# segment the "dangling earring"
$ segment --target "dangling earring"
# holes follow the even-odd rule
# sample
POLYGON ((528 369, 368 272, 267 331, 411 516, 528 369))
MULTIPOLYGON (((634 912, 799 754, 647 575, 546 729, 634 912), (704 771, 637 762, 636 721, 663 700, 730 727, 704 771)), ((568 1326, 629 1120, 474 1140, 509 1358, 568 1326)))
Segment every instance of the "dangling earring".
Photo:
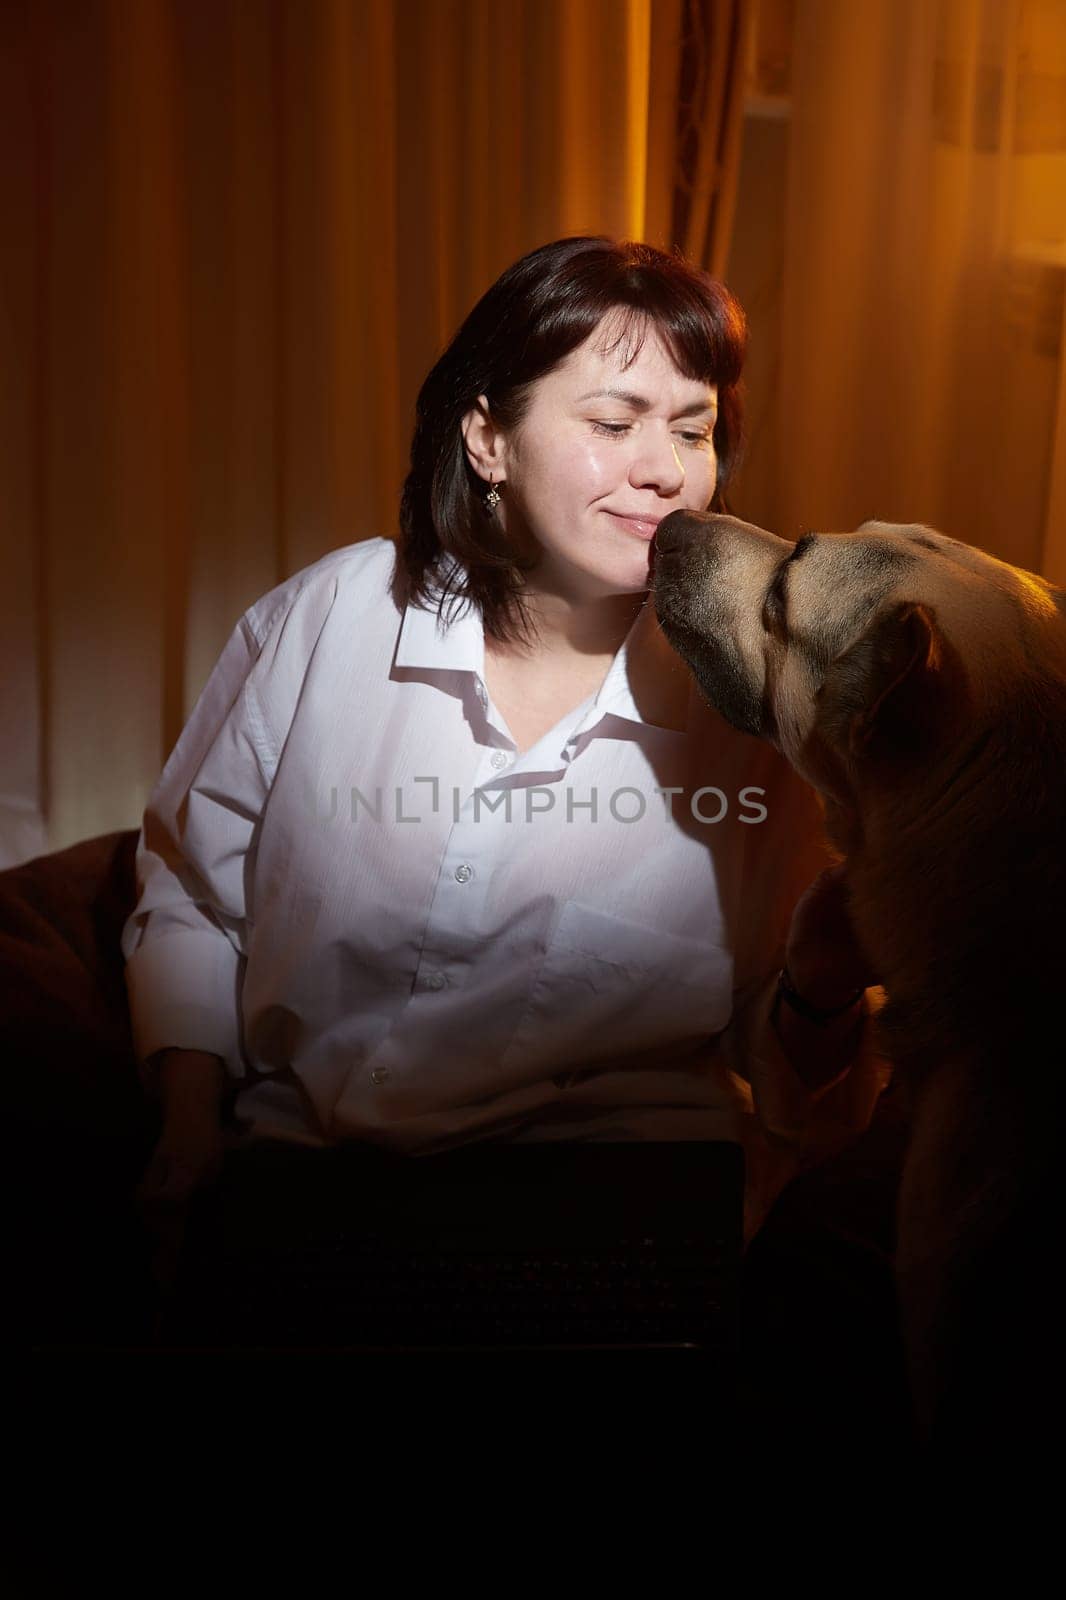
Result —
POLYGON ((484 503, 488 512, 492 514, 500 502, 501 498, 500 491, 494 486, 494 482, 490 477, 490 487, 484 498, 484 503))

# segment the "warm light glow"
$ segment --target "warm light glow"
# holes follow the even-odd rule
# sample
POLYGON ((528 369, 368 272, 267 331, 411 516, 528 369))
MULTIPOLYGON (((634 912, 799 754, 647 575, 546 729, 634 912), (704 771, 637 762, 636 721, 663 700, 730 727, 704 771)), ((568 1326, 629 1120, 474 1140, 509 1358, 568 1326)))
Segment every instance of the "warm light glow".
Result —
POLYGON ((637 240, 645 237, 647 165, 648 113, 649 95, 656 90, 650 81, 651 21, 650 0, 629 0, 626 13, 627 41, 627 178, 625 199, 628 236, 637 240))
POLYGON ((1022 590, 1023 602, 1028 610, 1046 618, 1055 618, 1058 614, 1058 608, 1041 579, 1015 567, 1014 571, 1022 590))

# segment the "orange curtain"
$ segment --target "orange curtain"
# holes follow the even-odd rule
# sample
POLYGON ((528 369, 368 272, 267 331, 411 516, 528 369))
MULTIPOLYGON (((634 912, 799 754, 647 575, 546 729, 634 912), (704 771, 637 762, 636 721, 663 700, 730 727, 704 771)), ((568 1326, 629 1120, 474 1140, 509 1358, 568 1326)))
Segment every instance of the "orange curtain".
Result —
POLYGON ((566 233, 597 232, 685 244, 709 265, 721 263, 740 106, 730 81, 739 68, 744 0, 79 0, 8 0, 0 9, 0 295, 5 360, 0 365, 0 473, 4 554, 0 866, 138 821, 151 788, 227 636, 248 603, 334 546, 394 532, 417 386, 464 314, 502 268, 530 248, 566 233))
POLYGON ((1053 0, 797 0, 783 297, 778 501, 772 525, 789 538, 806 528, 848 530, 867 518, 928 523, 1017 565, 1066 581, 1066 389, 1063 377, 1064 287, 1066 283, 1066 7, 1053 0))
POLYGON ((652 95, 648 138, 649 168, 660 180, 649 183, 647 194, 647 237, 677 244, 691 260, 700 262, 717 277, 725 277, 730 246, 739 172, 748 56, 756 10, 753 0, 658 0, 657 24, 652 36, 651 83, 664 91, 652 95))

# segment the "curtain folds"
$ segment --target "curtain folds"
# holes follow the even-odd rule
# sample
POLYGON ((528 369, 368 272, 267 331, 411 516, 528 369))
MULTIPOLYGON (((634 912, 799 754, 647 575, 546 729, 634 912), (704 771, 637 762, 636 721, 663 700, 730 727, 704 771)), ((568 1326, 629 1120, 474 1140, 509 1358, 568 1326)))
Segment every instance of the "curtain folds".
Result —
POLYGON ((418 384, 467 310, 503 268, 531 247, 567 233, 598 232, 688 246, 709 267, 724 261, 739 134, 744 0, 88 0, 10 0, 0 8, 0 303, 6 356, 0 367, 0 470, 4 556, 0 866, 138 821, 149 792, 231 628, 251 600, 331 547, 394 531, 418 384))
POLYGON ((846 530, 869 518, 930 524, 1022 567, 1066 579, 1066 417, 1062 416, 1063 287, 1066 282, 1066 8, 1053 0, 797 0, 789 183, 785 242, 777 531, 792 538, 805 529, 846 530))

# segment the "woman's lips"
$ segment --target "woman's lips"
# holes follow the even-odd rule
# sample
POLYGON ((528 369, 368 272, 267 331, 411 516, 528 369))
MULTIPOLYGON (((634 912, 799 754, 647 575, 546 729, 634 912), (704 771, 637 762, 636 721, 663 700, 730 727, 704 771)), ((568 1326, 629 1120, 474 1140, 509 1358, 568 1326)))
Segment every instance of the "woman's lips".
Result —
POLYGON ((657 522, 621 516, 612 512, 606 512, 615 521, 649 543, 653 538, 656 532, 657 522))

